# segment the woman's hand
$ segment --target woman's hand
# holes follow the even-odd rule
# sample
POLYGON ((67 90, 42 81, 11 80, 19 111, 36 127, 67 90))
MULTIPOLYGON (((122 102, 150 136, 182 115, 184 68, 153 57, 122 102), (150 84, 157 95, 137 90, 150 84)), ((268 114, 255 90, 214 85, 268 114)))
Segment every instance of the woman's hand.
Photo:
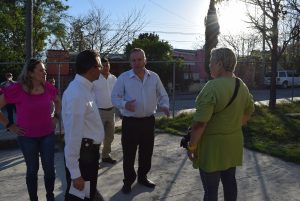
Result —
POLYGON ((195 144, 196 145, 189 144, 187 148, 188 149, 187 153, 190 160, 192 161, 196 160, 197 156, 196 154, 197 152, 197 145, 195 144))
POLYGON ((206 122, 196 122, 192 127, 191 138, 188 147, 188 155, 190 160, 193 161, 197 159, 197 144, 199 144, 205 129, 207 124, 206 122))
POLYGON ((8 130, 12 133, 17 134, 15 135, 23 136, 25 132, 23 128, 18 127, 16 124, 11 124, 13 125, 9 126, 8 130))
POLYGON ((193 152, 192 152, 188 150, 187 153, 190 160, 192 161, 196 160, 197 157, 196 152, 197 151, 193 152))

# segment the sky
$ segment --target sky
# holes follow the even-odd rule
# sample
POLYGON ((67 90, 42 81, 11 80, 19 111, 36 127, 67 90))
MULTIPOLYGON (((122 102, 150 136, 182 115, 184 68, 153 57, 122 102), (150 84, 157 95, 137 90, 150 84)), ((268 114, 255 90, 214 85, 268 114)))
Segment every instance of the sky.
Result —
MULTIPOLYGON (((87 12, 93 8, 100 8, 104 10, 105 14, 110 16, 112 23, 116 22, 135 10, 143 10, 142 20, 146 23, 142 31, 143 32, 154 32, 159 35, 160 39, 167 41, 176 49, 197 49, 203 45, 204 41, 204 35, 205 31, 204 24, 204 19, 206 15, 209 4, 209 0, 69 0, 64 3, 70 6, 68 14, 72 16, 84 16, 87 12)), ((219 21, 221 28, 221 33, 226 34, 230 33, 233 34, 238 33, 246 27, 243 22, 245 10, 238 2, 233 1, 233 3, 227 3, 222 4, 222 12, 219 12, 219 21)))

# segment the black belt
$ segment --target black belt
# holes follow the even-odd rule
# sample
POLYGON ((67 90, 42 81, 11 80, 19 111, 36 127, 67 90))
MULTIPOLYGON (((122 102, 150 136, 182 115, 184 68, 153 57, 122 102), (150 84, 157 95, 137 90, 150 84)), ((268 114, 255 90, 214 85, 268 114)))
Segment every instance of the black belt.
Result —
POLYGON ((112 107, 108 108, 100 108, 98 109, 106 111, 110 111, 114 108, 112 107))
POLYGON ((79 160, 83 161, 94 162, 99 160, 99 150, 100 144, 94 144, 94 140, 92 139, 87 138, 83 138, 81 143, 80 154, 80 158, 79 160))
POLYGON ((83 147, 85 149, 90 149, 88 148, 95 149, 99 149, 100 145, 101 144, 94 144, 92 139, 86 138, 82 138, 81 147, 83 147))
POLYGON ((155 115, 150 115, 152 116, 144 117, 131 117, 123 116, 124 119, 133 120, 147 120, 155 117, 153 116, 155 115))

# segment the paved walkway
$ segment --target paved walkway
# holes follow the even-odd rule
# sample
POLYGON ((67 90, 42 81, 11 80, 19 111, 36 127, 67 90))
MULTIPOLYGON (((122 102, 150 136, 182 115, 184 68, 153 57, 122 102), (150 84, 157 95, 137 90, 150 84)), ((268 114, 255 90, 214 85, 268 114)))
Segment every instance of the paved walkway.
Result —
MULTIPOLYGON (((158 134, 155 139, 155 145, 151 171, 148 177, 158 184, 155 189, 149 189, 138 184, 134 183, 132 193, 128 195, 123 195, 120 190, 122 186, 123 173, 122 170, 122 152, 120 140, 120 135, 116 134, 112 149, 112 156, 119 162, 115 165, 100 164, 98 189, 106 201, 153 201, 157 200, 168 201, 191 201, 202 200, 203 196, 203 190, 198 171, 192 168, 191 163, 188 159, 185 150, 179 147, 180 137, 167 134, 158 134)), ((277 158, 245 149, 244 156, 244 166, 237 168, 238 194, 238 200, 243 201, 300 201, 300 166, 293 163, 285 162, 277 158)), ((23 201, 28 200, 25 178, 26 166, 22 154, 16 144, 16 137, 2 129, 0 132, 0 201, 23 201), (3 149, 13 146, 17 147, 10 149, 3 149)), ((62 149, 58 147, 55 157, 56 172, 57 180, 56 178, 55 191, 56 201, 63 201, 63 196, 66 185, 62 149)), ((43 182, 43 174, 41 169, 39 172, 39 193, 40 201, 45 200, 45 192, 43 182)), ((219 195, 219 200, 223 200, 223 192, 220 184, 219 195)), ((264 101, 258 104, 266 104, 264 101)))
MULTIPOLYGON (((134 183, 131 195, 125 195, 121 193, 123 175, 122 168, 122 153, 120 141, 120 135, 116 135, 112 148, 112 156, 119 162, 115 165, 100 164, 98 189, 106 201, 188 201, 197 201, 203 199, 203 190, 198 171, 192 168, 191 163, 187 157, 185 150, 179 147, 180 137, 167 134, 158 134, 155 139, 155 145, 151 173, 147 176, 157 183, 155 190, 134 183)), ((245 149, 244 156, 244 166, 237 168, 238 196, 238 200, 243 201, 300 201, 300 166, 292 163, 285 162, 279 159, 245 149)), ((28 199, 25 181, 25 165, 20 149, 0 150, 0 201, 24 201, 28 199)), ((63 196, 66 185, 63 158, 63 151, 58 151, 55 156, 56 174, 57 177, 55 187, 55 191, 56 201, 63 201, 63 196)), ((39 185, 38 189, 40 200, 45 200, 45 192, 43 182, 43 174, 41 170, 39 172, 39 185)), ((220 185, 219 194, 219 200, 223 200, 223 193, 220 185)))

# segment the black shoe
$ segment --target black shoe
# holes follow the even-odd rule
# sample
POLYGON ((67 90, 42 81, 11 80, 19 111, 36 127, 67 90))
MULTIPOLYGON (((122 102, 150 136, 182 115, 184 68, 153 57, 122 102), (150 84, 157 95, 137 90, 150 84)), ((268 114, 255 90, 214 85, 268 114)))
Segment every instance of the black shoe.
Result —
POLYGON ((118 162, 110 157, 106 158, 102 158, 102 162, 110 163, 111 164, 116 164, 114 163, 118 162))
POLYGON ((138 182, 140 184, 150 188, 155 188, 156 184, 150 180, 146 178, 144 179, 139 179, 138 182))
POLYGON ((129 194, 131 191, 131 186, 130 185, 126 185, 124 184, 122 188, 122 192, 125 194, 129 194))

